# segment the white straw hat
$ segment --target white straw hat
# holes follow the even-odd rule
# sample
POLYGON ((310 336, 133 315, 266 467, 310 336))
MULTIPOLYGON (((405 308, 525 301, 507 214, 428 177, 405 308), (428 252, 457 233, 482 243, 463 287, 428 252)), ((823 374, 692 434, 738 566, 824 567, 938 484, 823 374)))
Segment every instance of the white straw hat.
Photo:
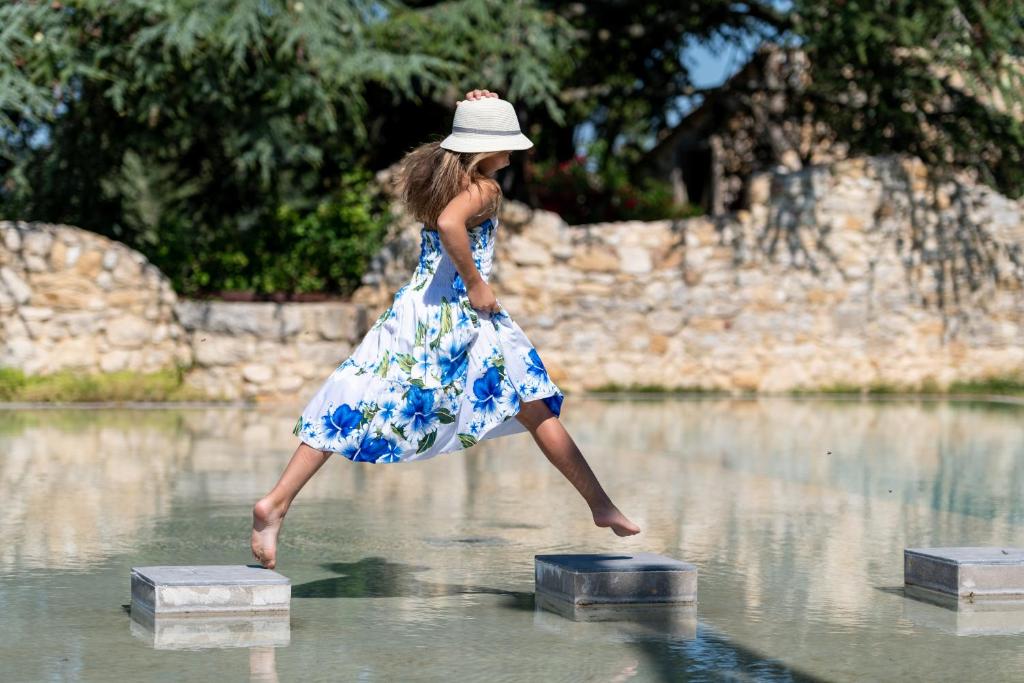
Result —
POLYGON ((439 144, 442 148, 457 152, 492 152, 530 149, 534 144, 521 131, 516 113, 511 103, 500 98, 484 97, 476 100, 464 100, 457 105, 453 120, 452 133, 439 144))

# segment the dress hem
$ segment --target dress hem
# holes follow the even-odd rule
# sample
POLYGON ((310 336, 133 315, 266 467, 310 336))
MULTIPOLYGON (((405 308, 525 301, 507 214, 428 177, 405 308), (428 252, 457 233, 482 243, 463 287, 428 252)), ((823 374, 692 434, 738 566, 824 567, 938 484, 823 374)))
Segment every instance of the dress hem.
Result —
MULTIPOLYGON (((521 392, 510 382, 519 399, 515 412, 507 414, 487 428, 482 433, 470 447, 463 446, 437 452, 425 457, 389 460, 355 460, 344 455, 343 451, 331 448, 320 447, 310 442, 314 438, 298 435, 301 443, 305 444, 318 451, 337 455, 346 460, 353 463, 359 462, 373 465, 380 464, 393 464, 406 463, 431 459, 443 454, 467 450, 485 440, 513 435, 512 433, 504 434, 490 434, 520 413, 523 401, 521 392)), ((542 400, 551 409, 548 399, 558 396, 564 400, 564 392, 557 389, 542 396, 530 397, 527 401, 542 400)), ((561 413, 561 401, 559 401, 559 409, 551 411, 557 418, 561 413)), ((514 432, 528 431, 523 424, 523 430, 514 432)))

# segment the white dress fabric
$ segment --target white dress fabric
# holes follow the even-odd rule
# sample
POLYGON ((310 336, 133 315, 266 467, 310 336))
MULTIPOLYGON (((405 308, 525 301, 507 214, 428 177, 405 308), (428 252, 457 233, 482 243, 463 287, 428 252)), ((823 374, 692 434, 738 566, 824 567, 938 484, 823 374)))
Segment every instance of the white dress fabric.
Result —
MULTIPOLYGON (((542 399, 554 415, 560 415, 564 393, 552 382, 533 344, 503 308, 494 315, 472 308, 464 283, 436 232, 423 226, 419 262, 410 280, 395 292, 391 305, 382 313, 349 357, 334 370, 303 410, 292 433, 316 450, 336 452, 355 462, 390 463, 429 459, 442 453, 468 448, 483 440, 527 431, 515 417, 523 401, 542 399)), ((490 276, 498 219, 494 217, 468 230, 475 265, 486 281, 490 276)))

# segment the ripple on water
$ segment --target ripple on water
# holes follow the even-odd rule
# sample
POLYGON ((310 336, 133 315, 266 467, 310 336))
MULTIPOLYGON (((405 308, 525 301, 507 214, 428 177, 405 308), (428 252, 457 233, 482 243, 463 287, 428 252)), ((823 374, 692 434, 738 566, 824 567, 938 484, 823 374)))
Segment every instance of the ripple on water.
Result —
POLYGON ((427 538, 421 539, 426 543, 433 546, 444 547, 477 546, 497 546, 508 545, 510 542, 505 539, 497 537, 479 536, 472 536, 468 537, 434 538, 427 538))

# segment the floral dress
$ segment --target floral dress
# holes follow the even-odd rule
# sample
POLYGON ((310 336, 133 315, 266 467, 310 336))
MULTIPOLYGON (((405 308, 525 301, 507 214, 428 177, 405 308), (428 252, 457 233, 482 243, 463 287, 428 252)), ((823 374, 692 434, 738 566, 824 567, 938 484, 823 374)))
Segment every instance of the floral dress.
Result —
MULTIPOLYGON (((423 226, 419 262, 410 280, 397 290, 389 307, 382 313, 352 353, 331 374, 303 410, 292 433, 317 450, 336 452, 355 462, 392 463, 427 459, 445 452, 468 448, 482 440, 527 431, 515 417, 523 401, 542 399, 553 414, 559 415, 564 395, 549 376, 535 347, 503 308, 493 315, 472 308, 465 285, 436 232, 423 226)), ((497 223, 496 216, 468 230, 475 265, 485 280, 490 276, 497 223)))

